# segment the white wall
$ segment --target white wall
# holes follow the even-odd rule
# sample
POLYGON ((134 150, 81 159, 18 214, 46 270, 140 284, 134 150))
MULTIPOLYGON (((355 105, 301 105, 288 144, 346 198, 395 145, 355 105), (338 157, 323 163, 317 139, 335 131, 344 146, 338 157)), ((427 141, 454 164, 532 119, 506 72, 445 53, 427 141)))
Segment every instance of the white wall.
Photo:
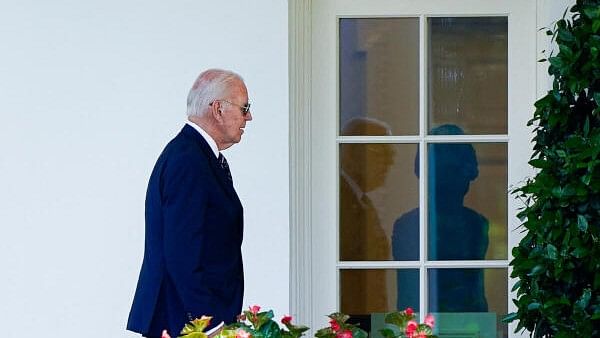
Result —
POLYGON ((44 332, 44 337, 136 337, 124 329, 143 253, 143 205, 147 179, 160 150, 183 125, 187 91, 200 71, 212 66, 233 69, 245 77, 253 104, 253 120, 248 126, 242 143, 226 151, 237 189, 244 204, 246 218, 244 247, 246 275, 245 305, 258 303, 282 315, 289 311, 288 100, 287 50, 287 1, 275 0, 180 1, 138 0, 68 1, 0 0, 0 238, 0 328, 3 337, 30 337, 44 332))

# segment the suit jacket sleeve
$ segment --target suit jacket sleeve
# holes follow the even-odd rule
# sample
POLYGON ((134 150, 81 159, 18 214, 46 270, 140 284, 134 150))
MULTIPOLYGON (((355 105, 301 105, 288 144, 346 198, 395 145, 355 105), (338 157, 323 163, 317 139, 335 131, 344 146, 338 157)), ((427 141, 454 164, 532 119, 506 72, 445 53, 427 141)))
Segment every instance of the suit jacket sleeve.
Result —
POLYGON ((203 282, 203 254, 206 241, 219 240, 214 238, 207 238, 205 221, 209 198, 209 184, 216 179, 205 160, 191 154, 184 154, 171 160, 165 167, 162 179, 162 198, 164 221, 163 245, 166 269, 183 303, 185 311, 192 315, 210 314, 211 294, 203 282))

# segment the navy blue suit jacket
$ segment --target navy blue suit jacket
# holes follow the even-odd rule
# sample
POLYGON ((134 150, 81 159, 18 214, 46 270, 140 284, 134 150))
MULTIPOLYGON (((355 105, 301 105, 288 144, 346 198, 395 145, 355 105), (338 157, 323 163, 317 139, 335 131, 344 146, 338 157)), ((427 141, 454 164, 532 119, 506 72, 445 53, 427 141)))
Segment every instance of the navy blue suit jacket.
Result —
POLYGON ((243 272, 241 250, 243 231, 243 209, 231 182, 227 179, 226 174, 220 167, 212 150, 201 134, 189 125, 185 125, 181 131, 165 148, 156 163, 149 181, 146 198, 145 226, 145 251, 138 283, 128 321, 127 329, 151 337, 159 337, 163 329, 167 329, 172 336, 177 336, 187 321, 202 315, 213 315, 213 326, 222 321, 233 322, 241 311, 243 295, 243 272))

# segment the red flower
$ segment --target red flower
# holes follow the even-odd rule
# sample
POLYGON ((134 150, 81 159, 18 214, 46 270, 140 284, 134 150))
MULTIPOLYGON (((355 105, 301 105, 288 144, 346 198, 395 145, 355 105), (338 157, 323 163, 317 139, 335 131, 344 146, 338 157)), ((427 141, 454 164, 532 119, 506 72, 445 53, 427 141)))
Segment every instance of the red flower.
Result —
POLYGON ((288 315, 285 315, 281 320, 282 323, 286 325, 289 325, 290 324, 292 320, 292 316, 288 315))
POLYGON ((405 330, 407 335, 412 336, 413 332, 414 333, 418 327, 418 325, 416 321, 412 320, 408 321, 408 322, 405 330))
POLYGON ((344 330, 344 331, 339 332, 336 334, 336 338, 353 338, 352 333, 352 332, 348 330, 344 330))
POLYGON ((340 330, 340 326, 338 322, 334 319, 331 319, 329 322, 331 327, 334 332, 336 332, 340 330))
POLYGON ((409 308, 406 308, 405 312, 407 315, 412 317, 412 316, 414 313, 413 309, 411 307, 407 307, 409 308))
POLYGON ((256 305, 254 305, 249 308, 250 312, 254 315, 256 315, 260 309, 260 306, 256 305))
POLYGON ((424 323, 431 328, 433 328, 435 323, 435 321, 434 317, 430 314, 428 314, 425 318, 424 323))

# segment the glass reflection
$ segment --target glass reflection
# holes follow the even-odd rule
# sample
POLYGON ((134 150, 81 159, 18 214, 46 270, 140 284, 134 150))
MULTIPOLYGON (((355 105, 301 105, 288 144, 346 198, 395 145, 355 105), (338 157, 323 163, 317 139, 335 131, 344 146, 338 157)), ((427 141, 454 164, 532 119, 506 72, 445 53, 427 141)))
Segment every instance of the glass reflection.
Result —
MULTIPOLYGON (((413 174, 413 160, 416 149, 415 144, 359 143, 344 143, 339 146, 340 159, 339 196, 339 259, 343 261, 391 260, 390 238, 392 234, 392 224, 401 210, 406 210, 418 204, 419 198, 418 180, 413 174)), ((369 118, 357 118, 349 121, 343 128, 346 133, 353 135, 366 131, 372 134, 388 135, 389 129, 385 123, 369 118)))
MULTIPOLYGON (((428 144, 428 160, 429 164, 428 177, 428 260, 480 260, 485 258, 489 242, 488 234, 489 222, 482 214, 464 205, 464 200, 470 185, 479 175, 478 164, 474 148, 471 144, 457 143, 449 144, 428 144)), ((394 223, 392 241, 393 255, 395 260, 418 260, 419 236, 419 207, 402 214, 394 223)), ((444 125, 431 130, 431 135, 446 134, 459 135, 463 134, 462 129, 454 125, 444 125)), ((419 176, 419 153, 415 157, 414 174, 419 176)))
POLYGON ((429 298, 428 305, 429 311, 435 314, 440 336, 452 334, 469 337, 473 336, 480 337, 507 337, 508 333, 507 325, 501 322, 501 317, 508 311, 507 304, 508 293, 507 289, 508 277, 507 268, 492 268, 482 269, 478 268, 464 269, 440 269, 428 269, 428 290, 429 298), (465 284, 466 279, 475 281, 479 286, 473 289, 473 284, 465 284))
MULTIPOLYGON (((442 143, 428 145, 428 179, 428 260, 483 260, 487 251, 489 242, 489 224, 488 219, 474 209, 469 208, 464 205, 464 200, 471 184, 479 175, 478 163, 474 147, 470 144, 464 143, 442 143)), ((454 125, 444 125, 431 130, 432 135, 463 135, 462 129, 454 125)))
POLYGON ((507 134, 508 88, 508 17, 440 17, 428 19, 429 33, 428 81, 429 95, 428 105, 429 117, 429 127, 449 123, 461 125, 468 134, 507 134))
POLYGON ((397 274, 401 274, 417 278, 414 284, 408 284, 398 285, 397 289, 405 290, 405 294, 411 297, 406 299, 401 299, 402 303, 417 309, 419 302, 419 269, 404 269, 400 270, 386 269, 344 269, 340 271, 340 298, 341 304, 340 311, 351 315, 354 322, 360 323, 360 327, 368 331, 372 331, 383 326, 383 314, 398 310, 395 303, 396 297, 393 291, 397 286, 390 284, 390 292, 386 293, 380 293, 381 283, 381 279, 393 281, 397 274), (362 285, 362 288, 355 288, 357 284, 362 285))
MULTIPOLYGON (((394 161, 395 152, 393 146, 389 144, 343 144, 340 148, 340 159, 341 163, 340 174, 340 260, 388 260, 390 256, 390 247, 388 237, 381 225, 377 210, 367 194, 383 185, 390 168, 394 161)), ((390 131, 387 125, 377 120, 365 118, 357 118, 348 122, 344 127, 344 132, 348 135, 355 135, 363 131, 367 131, 374 135, 389 135, 390 131)), ((357 287, 361 287, 360 283, 357 287)))
MULTIPOLYGON (((394 135, 418 135, 419 109, 419 18, 342 18, 339 22, 339 88, 340 128, 348 121, 357 117, 369 117, 384 121, 390 125, 394 135)), ((358 135, 374 135, 365 132, 358 135)), ((342 129, 339 135, 346 135, 342 129)))

